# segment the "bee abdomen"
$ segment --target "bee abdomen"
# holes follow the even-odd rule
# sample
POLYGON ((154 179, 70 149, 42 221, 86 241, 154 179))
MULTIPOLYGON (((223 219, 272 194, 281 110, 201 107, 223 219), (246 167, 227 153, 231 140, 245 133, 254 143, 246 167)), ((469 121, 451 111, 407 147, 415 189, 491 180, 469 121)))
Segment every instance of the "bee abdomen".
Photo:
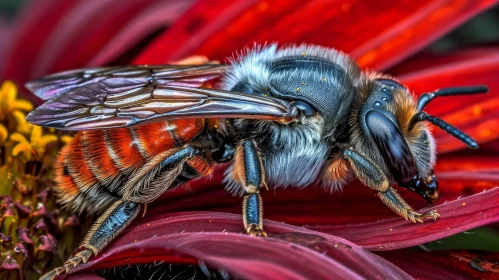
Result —
MULTIPOLYGON (((187 120, 176 120, 152 123, 134 127, 103 130, 82 131, 76 134, 72 142, 63 148, 57 162, 55 182, 58 184, 55 188, 61 202, 76 210, 88 209, 91 204, 90 211, 99 211, 112 202, 120 198, 124 181, 128 180, 139 167, 147 163, 149 159, 155 155, 184 145, 200 134, 204 127, 204 119, 189 119, 187 120)), ((200 174, 209 173, 201 168, 204 164, 195 164, 200 160, 195 157, 187 162, 200 174)))

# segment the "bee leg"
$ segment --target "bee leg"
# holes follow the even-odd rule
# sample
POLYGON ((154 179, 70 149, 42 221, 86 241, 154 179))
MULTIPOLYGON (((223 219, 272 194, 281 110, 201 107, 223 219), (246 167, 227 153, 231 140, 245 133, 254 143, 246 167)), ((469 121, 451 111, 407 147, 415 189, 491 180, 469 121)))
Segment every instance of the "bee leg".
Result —
POLYGON ((266 237, 267 233, 263 229, 263 202, 260 193, 254 193, 252 194, 248 194, 244 196, 243 201, 243 223, 247 233, 253 236, 261 236, 266 237))
POLYGON ((262 160, 256 144, 253 140, 243 140, 236 149, 234 160, 234 166, 232 176, 236 182, 243 187, 245 194, 243 200, 242 210, 243 214, 243 221, 244 227, 247 233, 253 236, 267 236, 267 233, 263 229, 263 202, 259 192, 262 185, 265 185, 264 180, 264 172, 262 160))
POLYGON ((53 279, 62 273, 67 272, 81 264, 86 263, 91 256, 95 256, 125 228, 138 214, 141 208, 139 203, 128 201, 119 200, 114 203, 103 215, 99 217, 85 237, 84 240, 80 246, 81 251, 66 261, 63 266, 58 267, 42 276, 40 279, 45 280, 53 279))
POLYGON ((377 195, 386 206, 397 214, 408 220, 410 220, 415 223, 418 222, 423 222, 424 218, 432 219, 436 220, 440 216, 435 209, 423 214, 418 213, 410 206, 405 201, 391 186, 387 178, 379 167, 364 156, 352 149, 346 149, 343 154, 346 159, 348 159, 351 164, 356 175, 362 183, 379 192, 377 195))
POLYGON ((398 194, 396 190, 391 187, 386 191, 382 192, 378 192, 377 196, 378 196, 385 205, 393 211, 407 220, 411 220, 414 223, 420 222, 423 223, 423 219, 428 218, 426 219, 431 219, 435 220, 440 216, 437 212, 437 210, 432 210, 422 214, 415 212, 413 208, 407 204, 403 198, 398 194))

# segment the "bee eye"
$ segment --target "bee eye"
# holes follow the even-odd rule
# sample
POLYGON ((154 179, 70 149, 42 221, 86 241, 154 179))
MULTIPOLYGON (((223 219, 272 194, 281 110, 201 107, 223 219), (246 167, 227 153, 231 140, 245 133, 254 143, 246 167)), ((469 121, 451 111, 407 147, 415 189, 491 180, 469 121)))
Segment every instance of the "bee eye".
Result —
POLYGON ((302 101, 294 101, 292 104, 293 107, 295 107, 301 111, 304 115, 309 116, 315 115, 317 112, 311 105, 306 102, 302 101))

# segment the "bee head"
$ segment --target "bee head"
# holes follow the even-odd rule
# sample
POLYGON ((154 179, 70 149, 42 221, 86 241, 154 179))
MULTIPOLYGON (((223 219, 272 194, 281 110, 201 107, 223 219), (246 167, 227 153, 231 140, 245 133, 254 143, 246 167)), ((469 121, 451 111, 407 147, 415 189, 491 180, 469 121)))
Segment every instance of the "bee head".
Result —
POLYGON ((435 97, 445 95, 465 94, 487 92, 487 87, 475 87, 444 89, 430 93, 424 94, 416 101, 406 87, 390 78, 371 74, 361 90, 364 94, 360 107, 350 122, 354 128, 353 136, 356 138, 357 148, 362 150, 378 163, 391 180, 401 186, 416 192, 430 202, 438 198, 438 184, 432 170, 436 159, 436 146, 428 125, 422 121, 427 121, 443 129, 463 142, 471 148, 478 148, 476 141, 456 128, 442 120, 432 116, 421 110, 435 97), (358 128, 356 133, 354 127, 358 128), (355 127, 355 122, 359 123, 355 127))
POLYGON ((390 178, 400 186, 416 192, 430 202, 438 198, 438 184, 433 173, 436 157, 436 147, 435 142, 431 134, 429 125, 425 121, 437 126, 460 140, 471 148, 478 148, 476 141, 458 129, 438 118, 434 117, 423 111, 426 105, 436 97, 441 96, 481 93, 487 92, 487 88, 483 86, 471 87, 450 88, 438 90, 434 92, 424 94, 416 101, 408 89, 401 84, 388 77, 370 74, 361 90, 364 94, 361 105, 353 119, 358 121, 358 132, 353 134, 358 138, 358 144, 371 158, 375 160, 390 178))

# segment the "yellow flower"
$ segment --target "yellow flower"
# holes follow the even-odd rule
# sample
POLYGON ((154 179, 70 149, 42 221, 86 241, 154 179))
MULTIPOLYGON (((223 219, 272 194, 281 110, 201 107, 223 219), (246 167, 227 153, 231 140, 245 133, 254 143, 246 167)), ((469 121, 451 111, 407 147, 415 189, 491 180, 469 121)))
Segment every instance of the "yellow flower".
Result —
POLYGON ((14 118, 16 121, 16 131, 25 135, 28 135, 31 131, 33 128, 35 126, 29 123, 25 120, 25 114, 21 112, 16 110, 12 114, 14 118))
POLYGON ((66 145, 70 143, 73 139, 73 137, 68 135, 64 135, 61 137, 61 141, 66 145))
POLYGON ((6 140, 8 136, 8 132, 4 125, 0 124, 0 144, 5 142, 4 141, 6 140))
POLYGON ((25 111, 29 111, 33 109, 33 105, 29 101, 17 99, 17 86, 11 81, 6 80, 0 88, 0 119, 3 120, 11 113, 16 110, 25 111))
POLYGON ((12 134, 10 138, 12 141, 19 142, 14 148, 12 152, 13 156, 17 156, 18 154, 23 153, 26 160, 39 160, 45 151, 46 146, 50 143, 57 141, 57 137, 54 135, 42 135, 42 128, 38 126, 33 126, 31 133, 30 140, 29 142, 23 134, 17 133, 12 134))

